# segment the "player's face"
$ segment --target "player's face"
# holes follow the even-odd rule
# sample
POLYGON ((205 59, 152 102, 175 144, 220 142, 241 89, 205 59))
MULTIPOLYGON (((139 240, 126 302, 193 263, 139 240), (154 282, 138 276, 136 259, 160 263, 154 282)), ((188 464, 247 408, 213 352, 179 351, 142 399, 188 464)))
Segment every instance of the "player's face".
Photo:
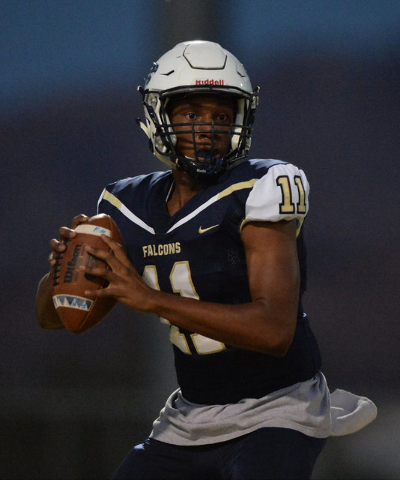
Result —
POLYGON ((221 157, 227 153, 230 145, 230 127, 234 122, 235 113, 233 100, 229 96, 219 95, 204 95, 200 94, 172 100, 169 109, 169 114, 177 139, 176 149, 185 156, 190 158, 221 157))

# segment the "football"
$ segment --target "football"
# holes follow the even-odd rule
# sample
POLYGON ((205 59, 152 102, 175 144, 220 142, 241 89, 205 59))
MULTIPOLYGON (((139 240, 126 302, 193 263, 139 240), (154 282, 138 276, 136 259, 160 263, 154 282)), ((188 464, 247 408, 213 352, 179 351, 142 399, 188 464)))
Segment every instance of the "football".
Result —
POLYGON ((81 333, 93 327, 106 317, 116 303, 115 298, 107 297, 94 299, 86 298, 84 292, 88 290, 95 290, 107 287, 108 283, 105 279, 89 275, 79 269, 80 265, 94 267, 107 265, 102 261, 90 254, 84 249, 86 245, 105 250, 110 249, 101 238, 102 233, 123 245, 123 241, 120 231, 111 217, 105 214, 100 214, 90 218, 87 222, 78 225, 74 230, 78 233, 74 238, 65 240, 67 247, 66 251, 55 255, 56 262, 54 266, 53 289, 53 301, 58 314, 65 327, 73 333, 81 333))

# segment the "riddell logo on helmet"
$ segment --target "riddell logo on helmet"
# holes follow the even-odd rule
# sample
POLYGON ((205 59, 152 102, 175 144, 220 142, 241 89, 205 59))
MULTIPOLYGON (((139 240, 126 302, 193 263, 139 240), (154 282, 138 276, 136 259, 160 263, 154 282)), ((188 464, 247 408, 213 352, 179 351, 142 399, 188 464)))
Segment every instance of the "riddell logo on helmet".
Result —
POLYGON ((199 79, 195 81, 196 86, 197 85, 224 85, 224 80, 222 79, 207 79, 201 80, 203 79, 199 79))

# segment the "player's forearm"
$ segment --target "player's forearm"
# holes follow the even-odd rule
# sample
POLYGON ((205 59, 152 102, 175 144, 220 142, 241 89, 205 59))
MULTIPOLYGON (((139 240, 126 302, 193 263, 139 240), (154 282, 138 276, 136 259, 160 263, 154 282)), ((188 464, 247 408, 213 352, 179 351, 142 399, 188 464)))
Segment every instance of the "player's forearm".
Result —
POLYGON ((41 328, 52 330, 65 328, 61 321, 54 306, 52 298, 52 271, 51 271, 41 279, 38 288, 36 299, 36 317, 41 328))
POLYGON ((154 294, 150 310, 160 316, 169 320, 172 324, 233 346, 276 356, 284 356, 290 346, 294 334, 297 314, 297 305, 295 308, 295 299, 291 302, 287 300, 280 305, 276 302, 273 306, 261 301, 238 305, 229 305, 205 302, 157 291, 154 294))

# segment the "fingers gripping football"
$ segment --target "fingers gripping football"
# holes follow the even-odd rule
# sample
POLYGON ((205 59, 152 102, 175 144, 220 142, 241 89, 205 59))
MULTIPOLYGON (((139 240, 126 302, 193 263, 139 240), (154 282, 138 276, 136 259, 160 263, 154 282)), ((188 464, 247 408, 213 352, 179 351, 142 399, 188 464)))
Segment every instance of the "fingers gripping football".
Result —
POLYGON ((127 306, 139 311, 146 311, 146 301, 149 297, 152 291, 145 283, 136 270, 129 259, 125 250, 120 244, 106 236, 101 236, 102 240, 108 245, 110 251, 100 249, 89 246, 85 247, 87 252, 103 261, 110 268, 104 267, 94 267, 82 266, 81 268, 85 273, 103 278, 109 282, 109 285, 105 288, 93 291, 87 291, 84 293, 92 298, 97 298, 109 296, 113 297, 127 306))
POLYGON ((65 251, 67 247, 68 240, 76 236, 75 228, 79 225, 83 223, 88 222, 89 218, 87 215, 81 214, 74 217, 72 221, 71 228, 64 226, 59 229, 59 240, 55 238, 51 239, 50 244, 52 251, 49 256, 48 262, 49 260, 50 267, 54 267, 56 263, 56 255, 65 251))
POLYGON ((80 215, 74 217, 72 221, 71 229, 75 229, 77 226, 81 224, 89 221, 89 217, 88 216, 84 214, 80 214, 80 215))

